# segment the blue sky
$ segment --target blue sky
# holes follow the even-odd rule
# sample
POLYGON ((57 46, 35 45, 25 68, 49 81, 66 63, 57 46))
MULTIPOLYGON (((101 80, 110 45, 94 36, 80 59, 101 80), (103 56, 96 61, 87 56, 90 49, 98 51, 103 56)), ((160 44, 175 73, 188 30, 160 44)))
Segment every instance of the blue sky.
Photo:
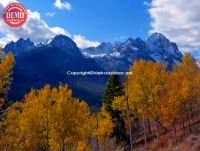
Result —
POLYGON ((72 5, 72 9, 69 11, 56 9, 53 4, 54 0, 34 1, 21 0, 22 3, 28 8, 32 10, 36 10, 41 13, 43 19, 51 26, 60 26, 65 29, 71 33, 76 34, 80 34, 86 36, 89 40, 107 41, 111 41, 120 40, 129 37, 135 37, 139 36, 143 38, 147 37, 148 30, 151 28, 149 23, 151 19, 148 12, 147 6, 145 5, 143 0, 75 0, 67 1, 72 5), (44 16, 48 12, 55 12, 55 17, 44 16))
POLYGON ((29 18, 25 25, 17 29, 12 29, 5 25, 1 17, 0 22, 0 45, 4 45, 11 40, 15 41, 21 37, 26 38, 30 38, 34 43, 44 42, 48 39, 58 34, 64 34, 70 36, 77 44, 81 48, 85 48, 91 46, 96 46, 100 44, 100 42, 115 41, 122 41, 129 37, 135 38, 140 37, 143 39, 147 38, 150 33, 159 32, 163 34, 173 42, 177 43, 181 52, 190 52, 200 58, 200 15, 200 4, 199 0, 142 0, 43 0, 39 1, 27 0, 0 0, 0 11, 2 12, 6 5, 13 2, 21 2, 29 11, 29 18))

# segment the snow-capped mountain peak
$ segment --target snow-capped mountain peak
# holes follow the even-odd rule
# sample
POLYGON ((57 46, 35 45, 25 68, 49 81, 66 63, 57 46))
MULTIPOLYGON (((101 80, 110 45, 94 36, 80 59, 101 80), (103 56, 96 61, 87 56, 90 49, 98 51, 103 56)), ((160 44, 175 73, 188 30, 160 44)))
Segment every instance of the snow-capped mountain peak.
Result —
POLYGON ((83 54, 87 54, 87 57, 89 54, 89 56, 91 55, 94 59, 95 55, 97 57, 104 56, 111 53, 114 47, 114 45, 112 43, 108 42, 102 42, 99 46, 95 47, 90 47, 82 50, 82 51, 83 54))
POLYGON ((161 58, 165 59, 163 57, 165 56, 166 58, 166 56, 175 58, 176 60, 181 61, 182 55, 180 51, 178 49, 177 45, 174 43, 169 41, 169 39, 168 39, 163 35, 159 33, 155 33, 151 35, 146 41, 146 43, 150 50, 151 56, 157 56, 155 60, 157 61, 159 59, 157 58, 161 58))
POLYGON ((134 38, 129 38, 123 42, 119 43, 116 48, 116 46, 108 47, 110 46, 108 43, 106 48, 110 47, 109 51, 105 49, 105 44, 106 43, 102 43, 103 47, 89 48, 84 50, 84 53, 87 54, 87 57, 92 56, 90 57, 96 59, 96 62, 106 70, 113 70, 113 68, 113 67, 117 67, 114 70, 121 70, 126 71, 133 62, 140 59, 148 60, 160 62, 167 64, 168 68, 168 69, 172 69, 173 65, 173 64, 177 64, 181 62, 182 57, 182 53, 179 51, 177 46, 175 43, 171 42, 163 35, 159 33, 153 33, 147 40, 143 40, 140 38, 132 39, 134 38), (103 54, 105 55, 100 55, 103 54))

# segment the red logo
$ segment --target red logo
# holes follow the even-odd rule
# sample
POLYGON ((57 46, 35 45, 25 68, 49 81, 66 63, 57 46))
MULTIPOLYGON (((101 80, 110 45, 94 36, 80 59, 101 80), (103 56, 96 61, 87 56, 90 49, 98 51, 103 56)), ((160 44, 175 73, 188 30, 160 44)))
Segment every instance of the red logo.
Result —
POLYGON ((3 12, 3 18, 5 22, 8 26, 16 28, 21 26, 26 22, 28 14, 27 11, 23 5, 19 3, 12 3, 8 5, 7 5, 3 12))

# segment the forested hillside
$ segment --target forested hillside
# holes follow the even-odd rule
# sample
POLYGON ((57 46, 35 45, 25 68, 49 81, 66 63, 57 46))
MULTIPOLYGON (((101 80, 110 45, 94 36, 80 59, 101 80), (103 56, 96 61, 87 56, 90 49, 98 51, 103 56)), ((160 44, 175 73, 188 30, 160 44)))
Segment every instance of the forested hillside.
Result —
MULTIPOLYGON (((190 139, 192 143, 199 143, 200 99, 200 69, 194 59, 187 53, 182 59, 182 63, 174 66, 173 71, 167 71, 165 64, 142 60, 136 61, 130 69, 132 74, 128 75, 123 83, 120 82, 120 77, 116 75, 112 75, 108 81, 102 101, 102 106, 94 112, 91 112, 86 102, 73 97, 73 93, 65 82, 57 87, 53 87, 47 83, 47 85, 40 89, 33 89, 23 97, 25 98, 14 103, 10 103, 7 96, 12 80, 12 70, 15 64, 14 58, 10 52, 7 56, 0 55, 0 108, 1 112, 0 121, 0 150, 5 151, 102 151, 110 151, 157 150, 173 150, 174 145, 179 147, 179 150, 187 150, 186 142, 190 139)), ((199 149, 198 145, 191 146, 194 151, 199 149)))

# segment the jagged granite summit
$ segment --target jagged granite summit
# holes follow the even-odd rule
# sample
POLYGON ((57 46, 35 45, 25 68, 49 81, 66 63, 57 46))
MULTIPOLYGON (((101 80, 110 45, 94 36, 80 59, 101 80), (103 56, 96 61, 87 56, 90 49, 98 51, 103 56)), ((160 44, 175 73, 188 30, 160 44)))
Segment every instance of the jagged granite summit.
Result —
MULTIPOLYGON (((161 62, 167 64, 168 69, 172 69, 173 65, 173 64, 177 64, 181 62, 182 57, 182 53, 179 51, 177 46, 175 43, 171 42, 163 35, 159 33, 154 33, 145 40, 143 40, 139 38, 134 39, 129 37, 126 41, 119 43, 116 47, 115 44, 109 44, 108 46, 100 47, 101 45, 95 48, 90 48, 82 50, 83 54, 87 57, 89 57, 95 59, 99 66, 101 66, 104 70, 109 71, 127 71, 134 61, 142 59, 147 60, 149 60, 157 62, 161 62), (111 48, 109 50, 110 51, 106 50, 107 53, 103 53, 106 51, 102 48, 107 48, 111 48), (109 46, 111 45, 113 46, 111 47, 109 46)), ((106 44, 105 42, 104 45, 106 44)))
POLYGON ((29 51, 33 50, 35 47, 36 49, 36 47, 32 41, 29 40, 31 39, 26 39, 26 40, 22 38, 21 37, 18 41, 14 42, 12 41, 4 47, 3 51, 6 53, 10 52, 10 51, 12 52, 14 56, 20 55, 29 51))
POLYGON ((76 55, 78 58, 78 56, 82 56, 82 54, 74 41, 70 38, 66 36, 62 35, 58 35, 56 36, 48 42, 47 46, 50 45, 54 47, 56 47, 63 50, 68 51, 68 54, 72 55, 76 55))
POLYGON ((156 61, 166 62, 164 61, 167 59, 171 59, 176 63, 180 63, 182 57, 182 53, 179 50, 176 44, 172 42, 171 42, 163 35, 159 33, 153 33, 146 41, 146 43, 149 48, 150 52, 150 56, 156 61))

